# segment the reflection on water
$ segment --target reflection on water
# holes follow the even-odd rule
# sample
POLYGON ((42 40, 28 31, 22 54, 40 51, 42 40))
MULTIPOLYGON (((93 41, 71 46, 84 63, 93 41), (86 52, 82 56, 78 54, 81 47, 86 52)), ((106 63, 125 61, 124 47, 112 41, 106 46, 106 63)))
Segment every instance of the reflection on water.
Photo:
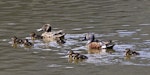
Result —
MULTIPOLYGON (((150 52, 149 25, 150 27, 149 18, 149 0, 131 0, 133 1, 125 0, 94 0, 96 1, 90 0, 66 0, 64 1, 58 0, 2 0, 0 2, 0 17, 1 15, 0 21, 1 25, 0 26, 0 58, 1 62, 0 67, 0 74, 5 75, 18 75, 23 74, 27 75, 34 74, 38 75, 45 74, 59 74, 80 74, 85 75, 90 74, 94 75, 101 74, 109 75, 120 74, 125 75, 127 72, 130 75, 142 75, 144 71, 144 75, 149 75, 149 69, 145 66, 150 66, 150 62, 149 58, 150 52), (30 32, 35 32, 37 28, 39 28, 45 23, 50 23, 54 30, 58 30, 63 29, 67 33, 65 37, 66 44, 59 45, 55 42, 53 42, 46 44, 41 40, 35 40, 33 48, 25 48, 21 45, 18 45, 16 49, 11 46, 11 37, 15 35, 16 36, 22 39, 29 39, 30 42, 33 42, 29 36, 30 32), (102 40, 115 40, 116 45, 114 46, 113 50, 88 50, 85 46, 87 41, 81 41, 84 35, 89 32, 95 33, 96 38, 102 40), (84 55, 88 56, 88 59, 77 64, 71 63, 68 62, 68 58, 66 54, 68 50, 73 50, 78 52, 84 55), (139 52, 141 55, 130 57, 125 57, 124 52, 125 48, 130 48, 139 52), (121 69, 121 67, 125 71, 117 71, 121 69), (80 73, 77 71, 80 69, 80 73)), ((42 34, 39 31, 38 34, 42 34)))

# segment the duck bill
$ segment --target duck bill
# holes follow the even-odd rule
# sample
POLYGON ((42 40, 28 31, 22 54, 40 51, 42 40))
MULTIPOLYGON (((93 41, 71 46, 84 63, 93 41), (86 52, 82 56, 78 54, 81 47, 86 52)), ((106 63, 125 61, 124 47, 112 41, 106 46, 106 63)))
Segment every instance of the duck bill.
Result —
POLYGON ((39 32, 44 30, 41 28, 36 30, 39 32))

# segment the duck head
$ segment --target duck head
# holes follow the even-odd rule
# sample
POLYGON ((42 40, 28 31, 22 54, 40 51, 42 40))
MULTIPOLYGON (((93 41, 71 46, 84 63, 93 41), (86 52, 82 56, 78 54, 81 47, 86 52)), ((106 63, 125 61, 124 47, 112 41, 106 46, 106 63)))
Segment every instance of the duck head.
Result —
POLYGON ((14 40, 19 39, 15 36, 14 35, 11 39, 13 40, 11 41, 16 41, 14 40))
POLYGON ((75 53, 71 50, 69 51, 68 51, 67 55, 71 55, 75 53))
POLYGON ((26 39, 25 38, 24 43, 28 43, 29 41, 30 40, 26 39))
POLYGON ((32 37, 34 37, 36 35, 35 32, 31 32, 30 35, 32 37))
POLYGON ((51 32, 51 28, 52 29, 50 24, 46 24, 44 25, 43 26, 43 27, 39 29, 36 30, 39 31, 51 32))
POLYGON ((82 41, 90 40, 94 40, 95 39, 95 35, 92 33, 89 33, 85 34, 84 39, 83 37, 82 41))
POLYGON ((14 45, 14 43, 19 44, 23 44, 23 40, 18 38, 15 36, 11 38, 13 43, 14 45))
POLYGON ((30 36, 32 40, 36 39, 34 38, 36 35, 33 31, 32 33, 31 31, 30 36))
MULTIPOLYGON (((92 42, 96 42, 95 39, 95 35, 94 34, 90 34, 87 44, 91 43, 92 42)), ((98 41, 98 40, 97 39, 97 41, 98 41)))

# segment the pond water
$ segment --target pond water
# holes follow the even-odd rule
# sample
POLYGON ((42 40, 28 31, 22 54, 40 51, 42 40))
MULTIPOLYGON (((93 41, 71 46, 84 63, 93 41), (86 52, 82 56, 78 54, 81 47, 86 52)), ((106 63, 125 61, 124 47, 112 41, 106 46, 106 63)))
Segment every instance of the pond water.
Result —
POLYGON ((75 74, 90 75, 113 75, 117 74, 126 75, 126 74, 131 75, 149 75, 150 71, 150 38, 150 33, 149 29, 150 25, 150 16, 149 18, 150 12, 150 0, 0 0, 0 17, 1 15, 0 21, 1 25, 0 26, 0 43, 1 47, 0 48, 0 74, 3 75, 67 75, 71 74, 71 75, 75 74), (40 34, 43 32, 36 32, 36 29, 40 28, 43 24, 50 23, 54 31, 63 29, 66 34, 65 39, 67 43, 60 45, 54 42, 49 43, 47 47, 42 40, 35 40, 34 46, 31 48, 24 48, 23 46, 19 46, 16 48, 11 47, 11 37, 16 36, 22 39, 30 39, 29 35, 31 31, 40 34), (116 44, 113 49, 113 53, 108 52, 104 49, 100 51, 94 51, 97 53, 93 53, 85 47, 87 41, 80 41, 83 37, 88 32, 94 33, 97 39, 106 40, 110 40, 108 39, 114 40, 116 44), (82 62, 69 62, 66 54, 68 50, 73 50, 82 54, 88 56, 88 59, 82 62), (130 58, 126 58, 124 52, 125 48, 130 48, 140 53, 140 56, 134 56, 130 58))

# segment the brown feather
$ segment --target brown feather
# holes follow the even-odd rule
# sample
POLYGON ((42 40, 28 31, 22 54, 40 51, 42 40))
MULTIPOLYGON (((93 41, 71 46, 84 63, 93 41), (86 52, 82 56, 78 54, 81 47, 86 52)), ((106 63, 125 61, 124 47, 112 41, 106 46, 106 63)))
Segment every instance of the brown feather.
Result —
POLYGON ((97 42, 92 42, 88 44, 89 49, 100 49, 101 47, 101 45, 97 42))

